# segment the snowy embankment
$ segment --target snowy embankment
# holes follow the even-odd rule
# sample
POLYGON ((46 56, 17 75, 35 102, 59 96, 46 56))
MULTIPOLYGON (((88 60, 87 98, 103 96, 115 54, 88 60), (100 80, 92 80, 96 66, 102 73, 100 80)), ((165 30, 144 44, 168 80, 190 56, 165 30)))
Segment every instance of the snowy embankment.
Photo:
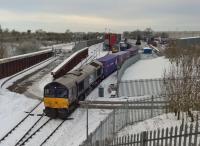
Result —
POLYGON ((130 80, 145 79, 149 79, 162 78, 163 76, 164 70, 169 68, 170 64, 169 60, 164 57, 156 57, 158 58, 148 59, 140 60, 131 66, 125 71, 123 77, 122 75, 122 80, 130 80))
POLYGON ((118 132, 117 136, 121 137, 124 136, 132 134, 136 134, 140 133, 144 131, 151 131, 164 128, 169 128, 177 126, 180 126, 182 122, 181 120, 177 120, 177 117, 174 116, 174 114, 170 113, 166 114, 164 114, 153 118, 151 119, 146 120, 142 122, 137 123, 133 125, 128 126, 122 129, 122 130, 118 132))

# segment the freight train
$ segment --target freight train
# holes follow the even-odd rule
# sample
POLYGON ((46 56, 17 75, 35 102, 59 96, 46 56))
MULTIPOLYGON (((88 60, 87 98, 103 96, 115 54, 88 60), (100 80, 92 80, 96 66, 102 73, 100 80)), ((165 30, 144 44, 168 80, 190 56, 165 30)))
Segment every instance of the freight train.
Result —
POLYGON ((44 112, 48 117, 55 118, 59 118, 63 119, 67 118, 70 113, 77 107, 78 103, 80 100, 84 100, 86 96, 87 95, 104 79, 117 70, 117 67, 122 65, 124 61, 133 56, 139 53, 137 48, 131 48, 124 51, 123 51, 116 53, 110 54, 96 60, 94 60, 90 63, 76 70, 71 71, 59 78, 48 84, 44 87, 44 105, 45 107, 44 112))

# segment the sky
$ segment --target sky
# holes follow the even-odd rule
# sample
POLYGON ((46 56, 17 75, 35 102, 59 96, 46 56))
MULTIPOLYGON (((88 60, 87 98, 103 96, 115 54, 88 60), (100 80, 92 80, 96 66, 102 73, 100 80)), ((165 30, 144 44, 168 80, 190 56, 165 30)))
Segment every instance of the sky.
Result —
POLYGON ((29 29, 33 30, 42 29, 46 31, 57 32, 65 32, 68 28, 72 31, 81 32, 99 31, 100 32, 115 32, 132 31, 138 29, 143 30, 148 27, 150 27, 154 30, 161 31, 165 31, 200 30, 200 0, 0 0, 0 24, 2 28, 14 29, 20 31, 25 31, 29 29))

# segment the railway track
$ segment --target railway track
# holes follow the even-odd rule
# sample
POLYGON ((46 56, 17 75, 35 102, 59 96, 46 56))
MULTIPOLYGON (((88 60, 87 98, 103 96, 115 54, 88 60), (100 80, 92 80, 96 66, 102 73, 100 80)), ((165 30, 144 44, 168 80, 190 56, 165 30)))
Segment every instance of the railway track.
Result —
POLYGON ((31 141, 36 134, 38 133, 38 136, 40 136, 40 131, 42 134, 42 129, 44 129, 46 125, 48 127, 45 128, 48 128, 49 130, 49 127, 47 125, 50 124, 51 121, 54 122, 54 125, 56 125, 50 133, 49 134, 45 134, 47 133, 44 134, 48 136, 44 138, 41 137, 39 138, 43 140, 40 143, 37 138, 36 136, 36 138, 39 144, 37 145, 41 146, 45 144, 53 135, 63 124, 66 121, 64 120, 61 121, 57 124, 55 124, 55 122, 53 119, 49 118, 48 120, 41 125, 33 132, 29 135, 27 133, 30 133, 32 129, 26 133, 25 133, 23 137, 14 145, 17 146, 23 146, 27 144, 28 145, 33 145, 29 143, 33 142, 31 141), (27 138, 24 140, 23 140, 26 136, 27 138))
POLYGON ((26 137, 36 125, 36 124, 40 123, 38 122, 42 120, 41 119, 44 117, 42 116, 32 125, 34 126, 31 126, 28 130, 18 141, 15 145, 16 146, 20 144, 26 137))
POLYGON ((46 124, 47 126, 47 122, 48 123, 53 119, 50 118, 45 122, 36 130, 29 136, 24 140, 22 139, 25 138, 28 134, 29 133, 30 133, 33 128, 30 128, 24 135, 15 145, 16 146, 21 146, 25 145, 25 143, 29 141, 35 134, 36 136, 36 133, 40 131, 46 124))
POLYGON ((62 125, 65 121, 64 119, 63 121, 49 134, 48 137, 39 145, 41 146, 45 144, 50 138, 62 125))
MULTIPOLYGON (((16 73, 16 74, 9 77, 4 81, 1 83, 0 87, 3 88, 4 88, 5 84, 16 77, 24 73, 29 71, 34 68, 37 67, 42 64, 52 59, 52 57, 48 59, 37 64, 22 71, 18 73, 16 73)), ((53 62, 53 61, 52 60, 52 62, 53 62)), ((6 87, 5 86, 5 88, 6 88, 6 87)))
POLYGON ((29 119, 27 118, 31 116, 33 111, 38 107, 39 107, 39 106, 42 102, 41 100, 37 105, 36 103, 36 107, 35 105, 30 112, 21 120, 8 132, 0 139, 0 145, 2 142, 3 141, 11 134, 21 125, 22 125, 23 122, 25 122, 25 120, 29 119))

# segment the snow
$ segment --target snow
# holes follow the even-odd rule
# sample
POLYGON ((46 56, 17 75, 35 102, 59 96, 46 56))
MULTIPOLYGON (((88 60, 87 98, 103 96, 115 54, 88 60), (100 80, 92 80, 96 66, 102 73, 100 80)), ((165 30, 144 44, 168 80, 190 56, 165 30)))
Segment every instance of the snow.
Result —
POLYGON ((8 91, 7 89, 0 89, 0 115, 1 123, 0 138, 16 125, 16 123, 20 121, 21 119, 27 115, 28 114, 24 112, 26 111, 30 111, 38 102, 37 100, 33 100, 22 95, 8 91))
POLYGON ((45 86, 49 83, 53 81, 53 78, 51 74, 50 73, 46 75, 37 82, 35 82, 29 89, 28 87, 28 91, 26 92, 29 92, 24 94, 32 94, 37 96, 35 97, 42 99, 43 97, 43 92, 44 86, 45 86))
MULTIPOLYGON (((81 144, 86 138, 86 111, 85 109, 81 109, 79 108, 69 117, 74 119, 70 120, 67 120, 62 126, 53 136, 45 145, 46 146, 56 146, 54 145, 60 146, 64 145, 69 146, 77 146, 81 144)), ((108 110, 101 110, 97 109, 97 110, 92 109, 88 111, 89 119, 88 123, 89 127, 89 133, 90 133, 95 130, 95 129, 100 123, 107 115, 110 111, 108 110)))
POLYGON ((169 114, 164 114, 153 118, 151 119, 146 120, 142 122, 137 123, 133 125, 128 126, 124 128, 119 132, 118 132, 117 136, 123 136, 127 135, 140 133, 144 131, 150 131, 159 129, 164 128, 171 127, 180 126, 182 122, 181 120, 177 120, 177 116, 176 118, 173 113, 167 113, 169 114))
POLYGON ((62 48, 63 51, 68 52, 72 51, 72 50, 75 45, 75 43, 71 43, 69 44, 63 45, 62 48))
POLYGON ((37 55, 45 53, 52 52, 52 49, 47 49, 49 50, 45 50, 31 53, 20 55, 7 58, 1 59, 0 58, 0 63, 8 62, 11 61, 23 58, 37 55))
POLYGON ((189 39, 191 39, 200 38, 200 36, 196 36, 192 37, 188 37, 180 38, 180 40, 189 39))
POLYGON ((162 78, 163 76, 164 70, 169 68, 170 64, 169 60, 164 57, 159 57, 152 59, 148 59, 140 60, 134 64, 132 65, 125 71, 123 77, 122 75, 122 80, 128 80, 145 79, 149 79, 162 78))
POLYGON ((152 48, 146 47, 144 47, 143 50, 152 50, 152 48))
POLYGON ((57 44, 50 46, 42 47, 39 49, 53 49, 51 48, 58 49, 67 50, 71 50, 75 44, 76 43, 73 42, 69 43, 57 44))

